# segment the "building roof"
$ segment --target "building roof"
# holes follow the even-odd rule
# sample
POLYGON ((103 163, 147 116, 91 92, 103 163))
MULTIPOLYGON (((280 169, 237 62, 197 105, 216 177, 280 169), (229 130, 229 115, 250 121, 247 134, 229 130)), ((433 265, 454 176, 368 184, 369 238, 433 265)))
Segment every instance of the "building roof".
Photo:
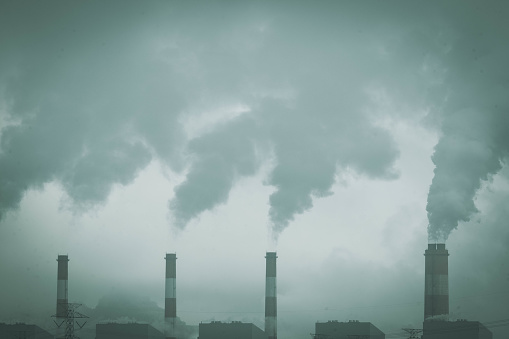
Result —
POLYGON ((159 331, 152 326, 148 324, 136 323, 106 323, 102 324, 96 324, 96 339, 107 339, 126 338, 126 337, 134 339, 137 338, 164 339, 164 334, 159 331))
POLYGON ((318 322, 315 325, 315 337, 322 338, 320 337, 329 338, 339 338, 351 336, 384 337, 386 335, 370 322, 361 322, 356 320, 352 320, 347 322, 332 321, 322 322, 324 323, 318 322))
POLYGON ((36 325, 30 324, 21 323, 11 324, 0 323, 0 338, 20 338, 43 339, 53 339, 54 336, 45 330, 36 325))
POLYGON ((239 321, 227 322, 214 321, 210 323, 199 323, 199 339, 235 339, 239 338, 252 339, 267 339, 265 332, 252 323, 244 323, 239 321))
POLYGON ((460 320, 454 321, 448 321, 431 320, 423 322, 423 339, 439 339, 443 338, 452 339, 456 338, 467 339, 492 339, 492 332, 484 326, 481 322, 475 321, 460 320))

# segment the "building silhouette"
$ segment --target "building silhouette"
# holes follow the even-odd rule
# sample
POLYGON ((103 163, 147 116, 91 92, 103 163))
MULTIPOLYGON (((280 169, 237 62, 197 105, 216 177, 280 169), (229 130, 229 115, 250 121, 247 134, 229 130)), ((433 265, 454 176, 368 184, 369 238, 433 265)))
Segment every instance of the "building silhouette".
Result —
POLYGON ((438 321, 424 321, 423 326, 423 334, 422 339, 492 339, 493 337, 492 332, 481 323, 477 321, 457 320, 459 321, 438 321))
POLYGON ((53 335, 36 325, 32 325, 23 323, 10 324, 0 323, 0 338, 5 339, 53 339, 54 337, 53 335))
POLYGON ((96 339, 165 339, 164 334, 156 329, 152 326, 148 324, 132 323, 121 324, 119 323, 108 323, 104 324, 96 324, 96 339))
POLYGON ((198 339, 240 339, 238 338, 247 339, 266 339, 268 338, 266 333, 252 323, 244 323, 235 321, 229 323, 217 321, 209 323, 199 323, 199 335, 198 339))
POLYGON ((315 332, 314 339, 385 339, 385 334, 371 323, 369 322, 361 322, 354 320, 346 322, 330 321, 322 323, 318 322, 315 325, 315 332))

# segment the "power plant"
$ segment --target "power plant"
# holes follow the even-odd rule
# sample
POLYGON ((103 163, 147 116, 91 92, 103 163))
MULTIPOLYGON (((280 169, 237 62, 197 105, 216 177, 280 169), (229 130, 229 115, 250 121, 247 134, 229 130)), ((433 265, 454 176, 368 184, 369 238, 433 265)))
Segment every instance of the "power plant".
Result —
MULTIPOLYGON (((492 339, 492 333, 481 322, 461 320, 449 322, 449 290, 448 251, 443 243, 429 244, 425 251, 424 304, 424 319, 422 329, 403 329, 410 334, 410 338, 431 339, 492 339), (422 337, 416 336, 422 332, 422 337)), ((266 252, 265 283, 265 322, 263 330, 253 324, 236 321, 229 322, 213 321, 209 323, 200 323, 198 327, 198 339, 277 339, 277 252, 266 252)), ((116 323, 96 324, 96 339, 118 339, 128 337, 134 339, 189 339, 190 335, 183 335, 177 317, 176 280, 176 253, 167 253, 165 257, 165 288, 164 319, 162 332, 148 324, 128 323, 124 324, 116 323)), ((53 338, 60 339, 75 339, 74 328, 76 324, 82 329, 86 322, 80 323, 76 320, 88 318, 75 310, 81 305, 69 303, 68 289, 69 283, 69 255, 58 255, 56 306, 54 337, 47 332, 34 325, 18 324, 12 325, 0 324, 0 338, 26 338, 20 334, 34 333, 30 337, 45 339, 53 338)), ((313 339, 347 339, 351 338, 376 339, 385 339, 385 334, 371 323, 353 320, 346 322, 332 320, 325 322, 316 322, 313 339)))

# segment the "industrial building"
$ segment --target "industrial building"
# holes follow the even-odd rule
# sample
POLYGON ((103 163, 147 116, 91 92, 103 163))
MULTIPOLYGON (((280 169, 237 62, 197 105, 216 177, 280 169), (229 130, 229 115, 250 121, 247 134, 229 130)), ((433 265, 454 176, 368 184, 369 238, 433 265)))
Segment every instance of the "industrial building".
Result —
POLYGON ((253 324, 251 323, 245 323, 234 321, 230 323, 225 323, 218 321, 214 321, 210 323, 199 323, 199 335, 198 339, 266 339, 268 338, 267 334, 262 330, 253 324))
POLYGON ((125 338, 134 339, 165 339, 164 334, 148 324, 132 323, 121 324, 117 323, 109 323, 105 324, 96 324, 96 339, 127 339, 125 338))
POLYGON ((423 326, 423 334, 422 339, 492 339, 493 337, 492 332, 485 327, 482 323, 475 321, 460 320, 456 321, 424 321, 423 326))
POLYGON ((352 320, 347 322, 329 321, 323 323, 317 322, 315 325, 315 332, 314 339, 352 339, 350 338, 359 339, 385 339, 385 334, 371 323, 369 322, 360 322, 356 320, 352 320))
POLYGON ((54 337, 53 335, 36 325, 31 325, 22 323, 10 324, 0 323, 0 338, 4 339, 17 338, 43 339, 53 339, 54 337))

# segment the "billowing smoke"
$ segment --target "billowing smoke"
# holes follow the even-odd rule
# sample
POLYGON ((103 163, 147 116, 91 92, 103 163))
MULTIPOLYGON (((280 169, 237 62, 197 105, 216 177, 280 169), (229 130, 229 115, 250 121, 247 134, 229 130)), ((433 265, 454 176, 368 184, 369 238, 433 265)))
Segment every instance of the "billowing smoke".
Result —
POLYGON ((215 131, 202 137, 191 141, 189 147, 195 159, 184 183, 178 186, 175 191, 176 197, 171 203, 171 207, 174 213, 177 226, 183 228, 189 220, 206 210, 226 201, 235 179, 241 176, 254 175, 259 165, 255 150, 256 132, 249 117, 242 116, 215 131))
MULTIPOLYGON (((478 211, 475 202, 476 193, 484 181, 488 180, 501 169, 509 153, 509 134, 506 130, 509 126, 509 71, 504 65, 509 57, 509 49, 505 42, 509 37, 505 20, 500 13, 506 13, 509 9, 506 3, 498 2, 491 2, 481 6, 470 5, 462 9, 460 15, 451 16, 454 29, 449 31, 451 43, 441 59, 446 71, 444 91, 447 91, 447 98, 443 107, 442 133, 432 158, 435 165, 434 177, 429 191, 427 208, 429 223, 428 233, 430 241, 444 241, 460 222, 467 222, 478 211)), ((447 8, 452 12, 455 8, 447 8)))
POLYGON ((445 240, 453 229, 457 227, 459 222, 469 221, 473 214, 478 212, 474 202, 476 193, 481 186, 482 181, 488 180, 502 168, 502 161, 509 153, 509 138, 501 126, 509 126, 509 117, 507 113, 490 111, 487 107, 477 108, 485 113, 476 110, 459 112, 455 115, 447 118, 443 128, 448 127, 452 120, 458 119, 455 126, 442 137, 437 145, 432 159, 436 166, 435 173, 429 193, 427 207, 429 223, 429 240, 445 240))
POLYGON ((239 177, 255 174, 265 159, 273 159, 273 168, 266 182, 276 189, 269 199, 270 206, 269 217, 276 235, 294 219, 295 215, 308 210, 313 206, 313 198, 330 195, 337 174, 345 168, 373 178, 389 179, 398 176, 392 166, 399 153, 388 131, 376 125, 376 120, 367 112, 370 101, 368 88, 377 80, 387 78, 395 65, 395 60, 380 55, 374 32, 367 33, 366 44, 356 40, 360 37, 355 30, 333 22, 336 18, 324 17, 332 23, 332 32, 327 26, 299 25, 305 21, 307 14, 298 12, 291 17, 282 14, 277 7, 271 9, 280 17, 270 21, 253 17, 243 29, 211 37, 212 42, 203 47, 196 59, 205 64, 200 69, 221 69, 222 62, 209 57, 219 55, 230 62, 226 80, 214 77, 201 79, 211 87, 219 87, 221 99, 229 97, 221 92, 226 89, 230 95, 235 92, 235 100, 249 108, 246 112, 195 138, 187 147, 192 162, 185 182, 178 186, 171 204, 178 225, 182 227, 203 211, 226 201, 231 188, 239 177), (220 41, 237 41, 239 33, 245 36, 241 46, 223 46, 220 41))
POLYGON ((393 163, 398 153, 388 132, 377 126, 365 109, 369 100, 368 87, 379 78, 387 75, 382 69, 394 66, 394 61, 377 51, 377 30, 372 30, 364 37, 358 25, 347 22, 336 24, 336 16, 322 18, 333 26, 313 25, 323 10, 309 18, 305 6, 288 16, 285 7, 211 6, 207 14, 192 5, 159 4, 155 6, 103 4, 89 2, 51 6, 34 4, 30 9, 14 3, 2 16, 1 80, 2 120, 8 123, 1 128, 0 181, 0 216, 17 207, 26 191, 54 181, 59 182, 76 207, 85 209, 104 202, 115 184, 128 185, 154 157, 175 171, 187 171, 186 180, 177 187, 170 205, 177 226, 181 228, 202 212, 226 201, 231 188, 239 177, 254 175, 266 159, 273 159, 273 170, 266 182, 276 188, 270 199, 270 218, 276 229, 281 230, 298 214, 312 208, 312 197, 328 196, 338 170, 349 168, 375 178, 394 177, 393 163), (233 116, 219 116, 197 132, 190 134, 189 129, 210 111, 221 112, 237 105, 247 108, 233 116), (16 39, 5 32, 18 32, 16 39))
POLYGON ((148 53, 148 46, 136 32, 140 27, 136 25, 126 25, 126 21, 138 22, 142 12, 135 6, 121 8, 123 19, 121 33, 109 25, 110 14, 119 8, 109 3, 100 11, 91 4, 13 4, 2 10, 2 49, 0 53, 0 95, 3 123, 0 138, 0 218, 9 210, 17 208, 27 189, 38 189, 48 182, 59 181, 76 207, 85 209, 105 201, 113 185, 130 183, 150 161, 154 154, 165 160, 173 159, 172 165, 178 165, 174 152, 179 136, 176 122, 183 96, 178 95, 172 72, 163 61, 155 60, 148 53))
MULTIPOLYGON (((488 25, 488 14, 478 24, 473 13, 456 13, 456 3, 444 7, 399 3, 390 9, 387 4, 327 3, 323 6, 288 3, 250 5, 246 4, 123 3, 90 1, 85 3, 33 3, 28 7, 14 2, 0 14, 0 115, 0 216, 18 207, 26 190, 42 188, 48 182, 59 182, 75 206, 84 210, 105 201, 114 185, 127 185, 155 158, 173 171, 187 174, 169 205, 176 227, 183 228, 192 219, 226 201, 238 178, 255 175, 268 161, 272 169, 265 183, 275 188, 269 199, 269 219, 277 235, 296 217, 312 207, 314 198, 330 195, 337 176, 346 170, 375 179, 390 179, 398 176, 394 165, 399 153, 390 133, 378 123, 393 112, 380 112, 372 93, 385 93, 398 108, 406 107, 405 117, 415 110, 442 108, 436 116, 443 122, 442 135, 433 159, 437 167, 429 197, 430 235, 445 234, 476 211, 472 200, 481 180, 498 171, 504 152, 504 131, 507 81, 499 67, 502 55, 489 49, 504 41, 499 31, 494 39, 491 32, 503 28, 501 16, 493 19, 491 31, 475 31, 488 25), (469 37, 475 35, 476 46, 471 45, 469 37)), ((475 7, 461 4, 462 11, 475 11, 475 7)))

